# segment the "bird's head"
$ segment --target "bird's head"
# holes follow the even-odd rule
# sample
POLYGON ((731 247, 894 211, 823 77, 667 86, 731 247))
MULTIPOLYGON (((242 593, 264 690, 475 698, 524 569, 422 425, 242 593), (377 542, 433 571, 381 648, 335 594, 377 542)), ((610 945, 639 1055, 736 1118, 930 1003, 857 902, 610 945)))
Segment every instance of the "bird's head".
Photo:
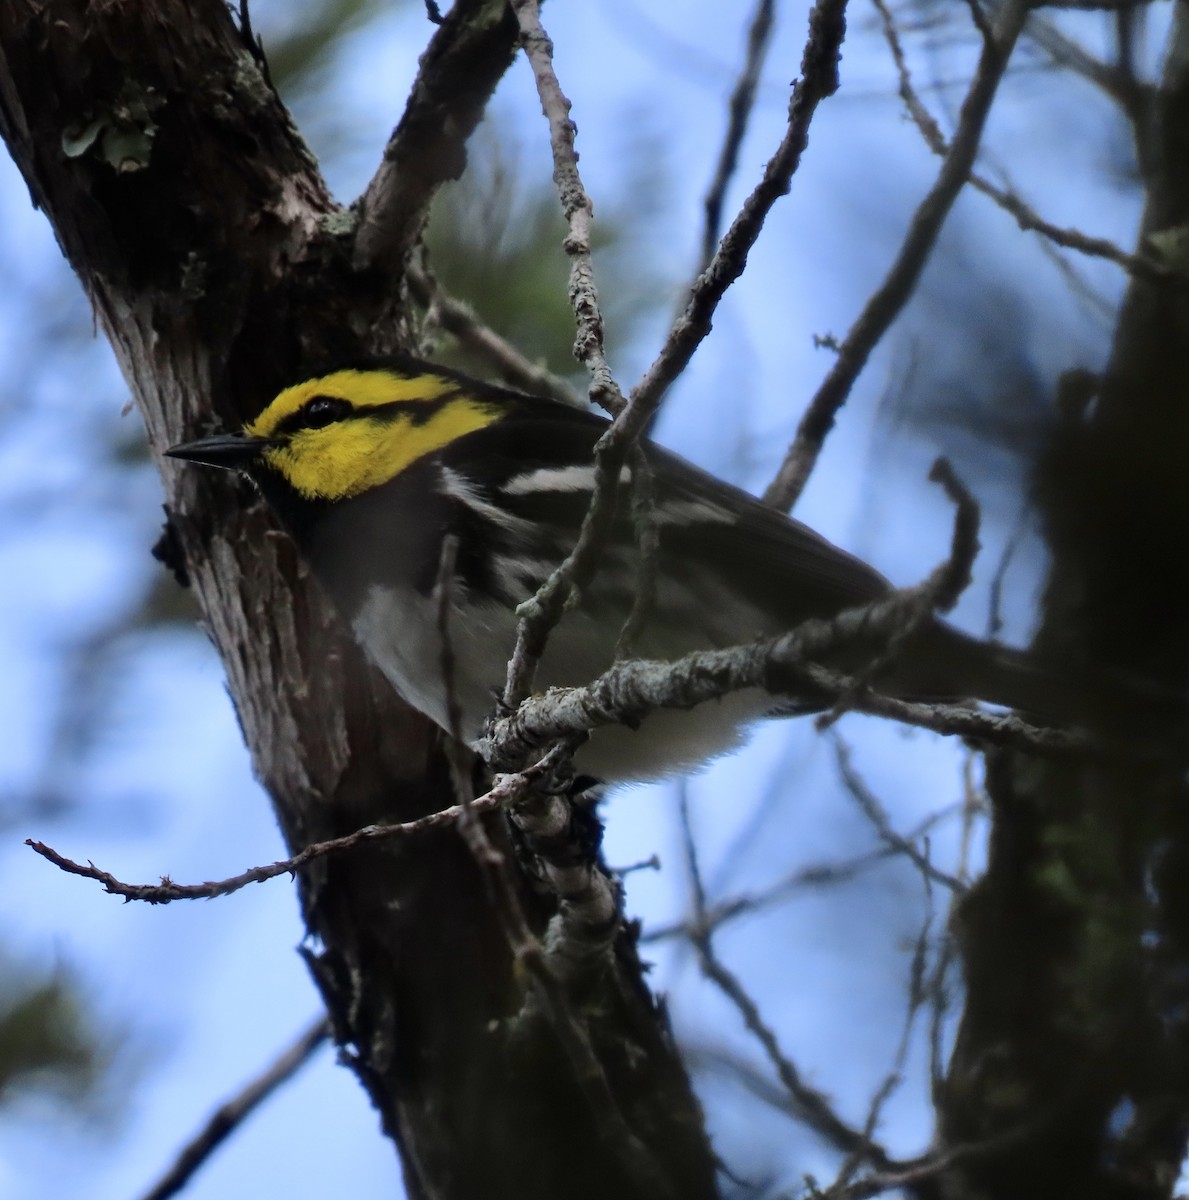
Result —
POLYGON ((307 500, 341 501, 388 482, 418 460, 470 432, 485 427, 503 415, 504 407, 496 398, 464 385, 459 379, 422 363, 341 369, 282 390, 240 434, 218 435, 172 447, 165 452, 168 456, 246 473, 260 481, 279 478, 307 500))

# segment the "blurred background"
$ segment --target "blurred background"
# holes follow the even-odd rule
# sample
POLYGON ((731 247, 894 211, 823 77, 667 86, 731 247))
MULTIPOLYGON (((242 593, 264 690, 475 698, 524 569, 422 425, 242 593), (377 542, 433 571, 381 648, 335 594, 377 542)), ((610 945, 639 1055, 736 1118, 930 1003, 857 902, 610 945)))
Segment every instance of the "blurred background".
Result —
MULTIPOLYGON (((0 901, 0 1197, 127 1200, 144 1194, 211 1111, 265 1067, 317 1016, 319 1000, 295 951, 303 936, 291 883, 284 878, 208 904, 128 905, 52 868, 22 845, 31 836, 130 881, 217 879, 284 854, 266 799, 254 782, 217 661, 187 596, 149 555, 161 527, 160 490, 138 419, 81 291, 8 158, 0 160, 0 901)), ((743 751, 687 781, 618 791, 606 805, 608 859, 616 867, 657 859, 627 876, 628 912, 643 919, 654 986, 666 994, 721 1156, 741 1179, 785 1192, 837 1171, 838 1150, 802 1123, 735 1007, 704 976, 679 927, 690 911, 689 831, 712 905, 747 901, 714 942, 804 1076, 856 1127, 892 1074, 879 1132, 897 1155, 921 1152, 931 1136, 930 1055, 944 1055, 959 986, 945 935, 947 908, 984 853, 978 765, 958 743, 850 714, 828 735, 806 721, 765 725, 743 751), (889 828, 911 839, 933 875, 887 848, 889 828)), ((970 631, 1026 642, 1045 565, 1028 498, 1029 464, 1042 447, 1060 384, 1103 364, 1125 275, 1111 263, 1054 249, 980 194, 960 198, 915 299, 864 372, 795 515, 905 585, 922 579, 948 552, 951 510, 925 476, 936 453, 946 452, 982 504, 984 549, 955 619, 970 631)), ((720 308, 714 332, 664 404, 656 438, 715 474, 758 492, 772 478, 803 406, 831 365, 832 351, 887 268, 938 162, 906 117, 877 9, 855 0, 842 65, 842 92, 822 105, 791 195, 777 206, 745 275, 720 308)), ((544 9, 560 79, 574 106, 582 171, 596 207, 598 276, 617 379, 627 390, 654 356, 699 260, 704 210, 746 45, 752 6, 613 0, 544 9)), ((507 76, 474 143, 468 175, 442 195, 427 239, 439 280, 526 353, 575 381, 560 218, 537 93, 522 61, 507 76)), ((365 187, 401 110, 432 25, 412 0, 257 0, 251 11, 278 88, 344 204, 365 187)), ((1037 42, 1021 48, 990 122, 981 166, 1052 220, 1132 247, 1141 201, 1127 129, 1099 85, 1037 42)), ((200 1172, 190 1197, 399 1195, 399 1165, 353 1077, 325 1046, 200 1172)), ((977 51, 966 6, 924 3, 895 10, 918 90, 949 132, 977 51)), ((729 221, 780 140, 806 29, 806 5, 781 1, 724 213, 729 221)), ((1050 13, 1057 35, 1102 56, 1118 55, 1122 26, 1107 13, 1050 13)), ((1128 34, 1130 70, 1158 70, 1164 16, 1156 10, 1128 34)), ((482 371, 441 335, 437 355, 482 371)))

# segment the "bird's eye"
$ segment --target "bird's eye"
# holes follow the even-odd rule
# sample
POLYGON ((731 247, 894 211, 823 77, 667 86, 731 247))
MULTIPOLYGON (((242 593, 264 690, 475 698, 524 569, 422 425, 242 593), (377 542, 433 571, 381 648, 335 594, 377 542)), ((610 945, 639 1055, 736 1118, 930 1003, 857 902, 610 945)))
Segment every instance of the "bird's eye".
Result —
POLYGON ((335 397, 316 396, 307 403, 302 411, 302 425, 307 428, 315 429, 325 427, 345 417, 351 410, 351 405, 346 401, 335 397))

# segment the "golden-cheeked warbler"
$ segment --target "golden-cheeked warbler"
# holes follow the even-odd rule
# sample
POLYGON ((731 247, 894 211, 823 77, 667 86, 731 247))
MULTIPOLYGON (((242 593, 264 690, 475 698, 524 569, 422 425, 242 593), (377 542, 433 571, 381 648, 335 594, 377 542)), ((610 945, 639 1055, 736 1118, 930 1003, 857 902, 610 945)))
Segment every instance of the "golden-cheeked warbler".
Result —
MULTIPOLYGON (((516 611, 572 549, 594 488, 593 447, 608 425, 604 418, 558 402, 497 387, 410 357, 397 357, 309 379, 280 393, 242 433, 209 437, 167 450, 172 457, 244 472, 257 484, 369 655, 405 700, 449 731, 436 593, 442 542, 451 533, 458 539, 449 623, 462 734, 477 740, 502 688, 517 626, 516 611)), ((746 643, 877 600, 891 589, 884 576, 804 526, 654 445, 643 445, 652 476, 655 596, 633 646, 636 657, 668 661, 695 650, 746 643)), ((704 762, 737 743, 742 726, 770 712, 823 708, 829 699, 750 692, 707 702, 692 711, 657 712, 637 728, 598 729, 575 756, 578 770, 605 781, 653 778, 704 762)), ((937 621, 929 622, 875 682, 880 691, 900 697, 972 698, 1043 712, 1051 678, 1018 653, 976 641, 937 621)), ((637 592, 642 550, 623 486, 614 525, 592 580, 552 631, 536 676, 539 687, 585 684, 610 666, 637 592)), ((854 672, 880 648, 853 646, 832 656, 829 665, 854 672)))

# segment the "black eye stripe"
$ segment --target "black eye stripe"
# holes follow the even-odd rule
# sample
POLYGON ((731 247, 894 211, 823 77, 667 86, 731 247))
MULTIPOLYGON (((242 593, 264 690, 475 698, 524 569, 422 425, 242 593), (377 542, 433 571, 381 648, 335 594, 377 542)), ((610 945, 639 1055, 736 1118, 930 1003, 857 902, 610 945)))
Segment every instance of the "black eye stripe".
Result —
POLYGON ((278 423, 275 434, 280 435, 292 434, 304 429, 315 429, 322 428, 351 416, 355 410, 349 402, 340 398, 331 396, 314 396, 299 409, 278 423))
POLYGON ((306 401, 302 407, 279 422, 274 434, 287 435, 307 429, 320 429, 345 419, 366 417, 387 421, 407 417, 413 425, 423 425, 460 394, 456 389, 430 400, 404 400, 358 408, 342 398, 328 395, 317 395, 306 401))
POLYGON ((302 418, 301 425, 306 428, 322 428, 343 419, 352 413, 353 407, 350 403, 337 397, 325 396, 315 396, 303 406, 298 415, 302 418))
POLYGON ((378 420, 393 421, 406 417, 413 426, 420 426, 427 422, 461 394, 459 390, 453 390, 431 399, 409 400, 399 400, 373 406, 363 410, 359 410, 353 415, 367 415, 378 420))

